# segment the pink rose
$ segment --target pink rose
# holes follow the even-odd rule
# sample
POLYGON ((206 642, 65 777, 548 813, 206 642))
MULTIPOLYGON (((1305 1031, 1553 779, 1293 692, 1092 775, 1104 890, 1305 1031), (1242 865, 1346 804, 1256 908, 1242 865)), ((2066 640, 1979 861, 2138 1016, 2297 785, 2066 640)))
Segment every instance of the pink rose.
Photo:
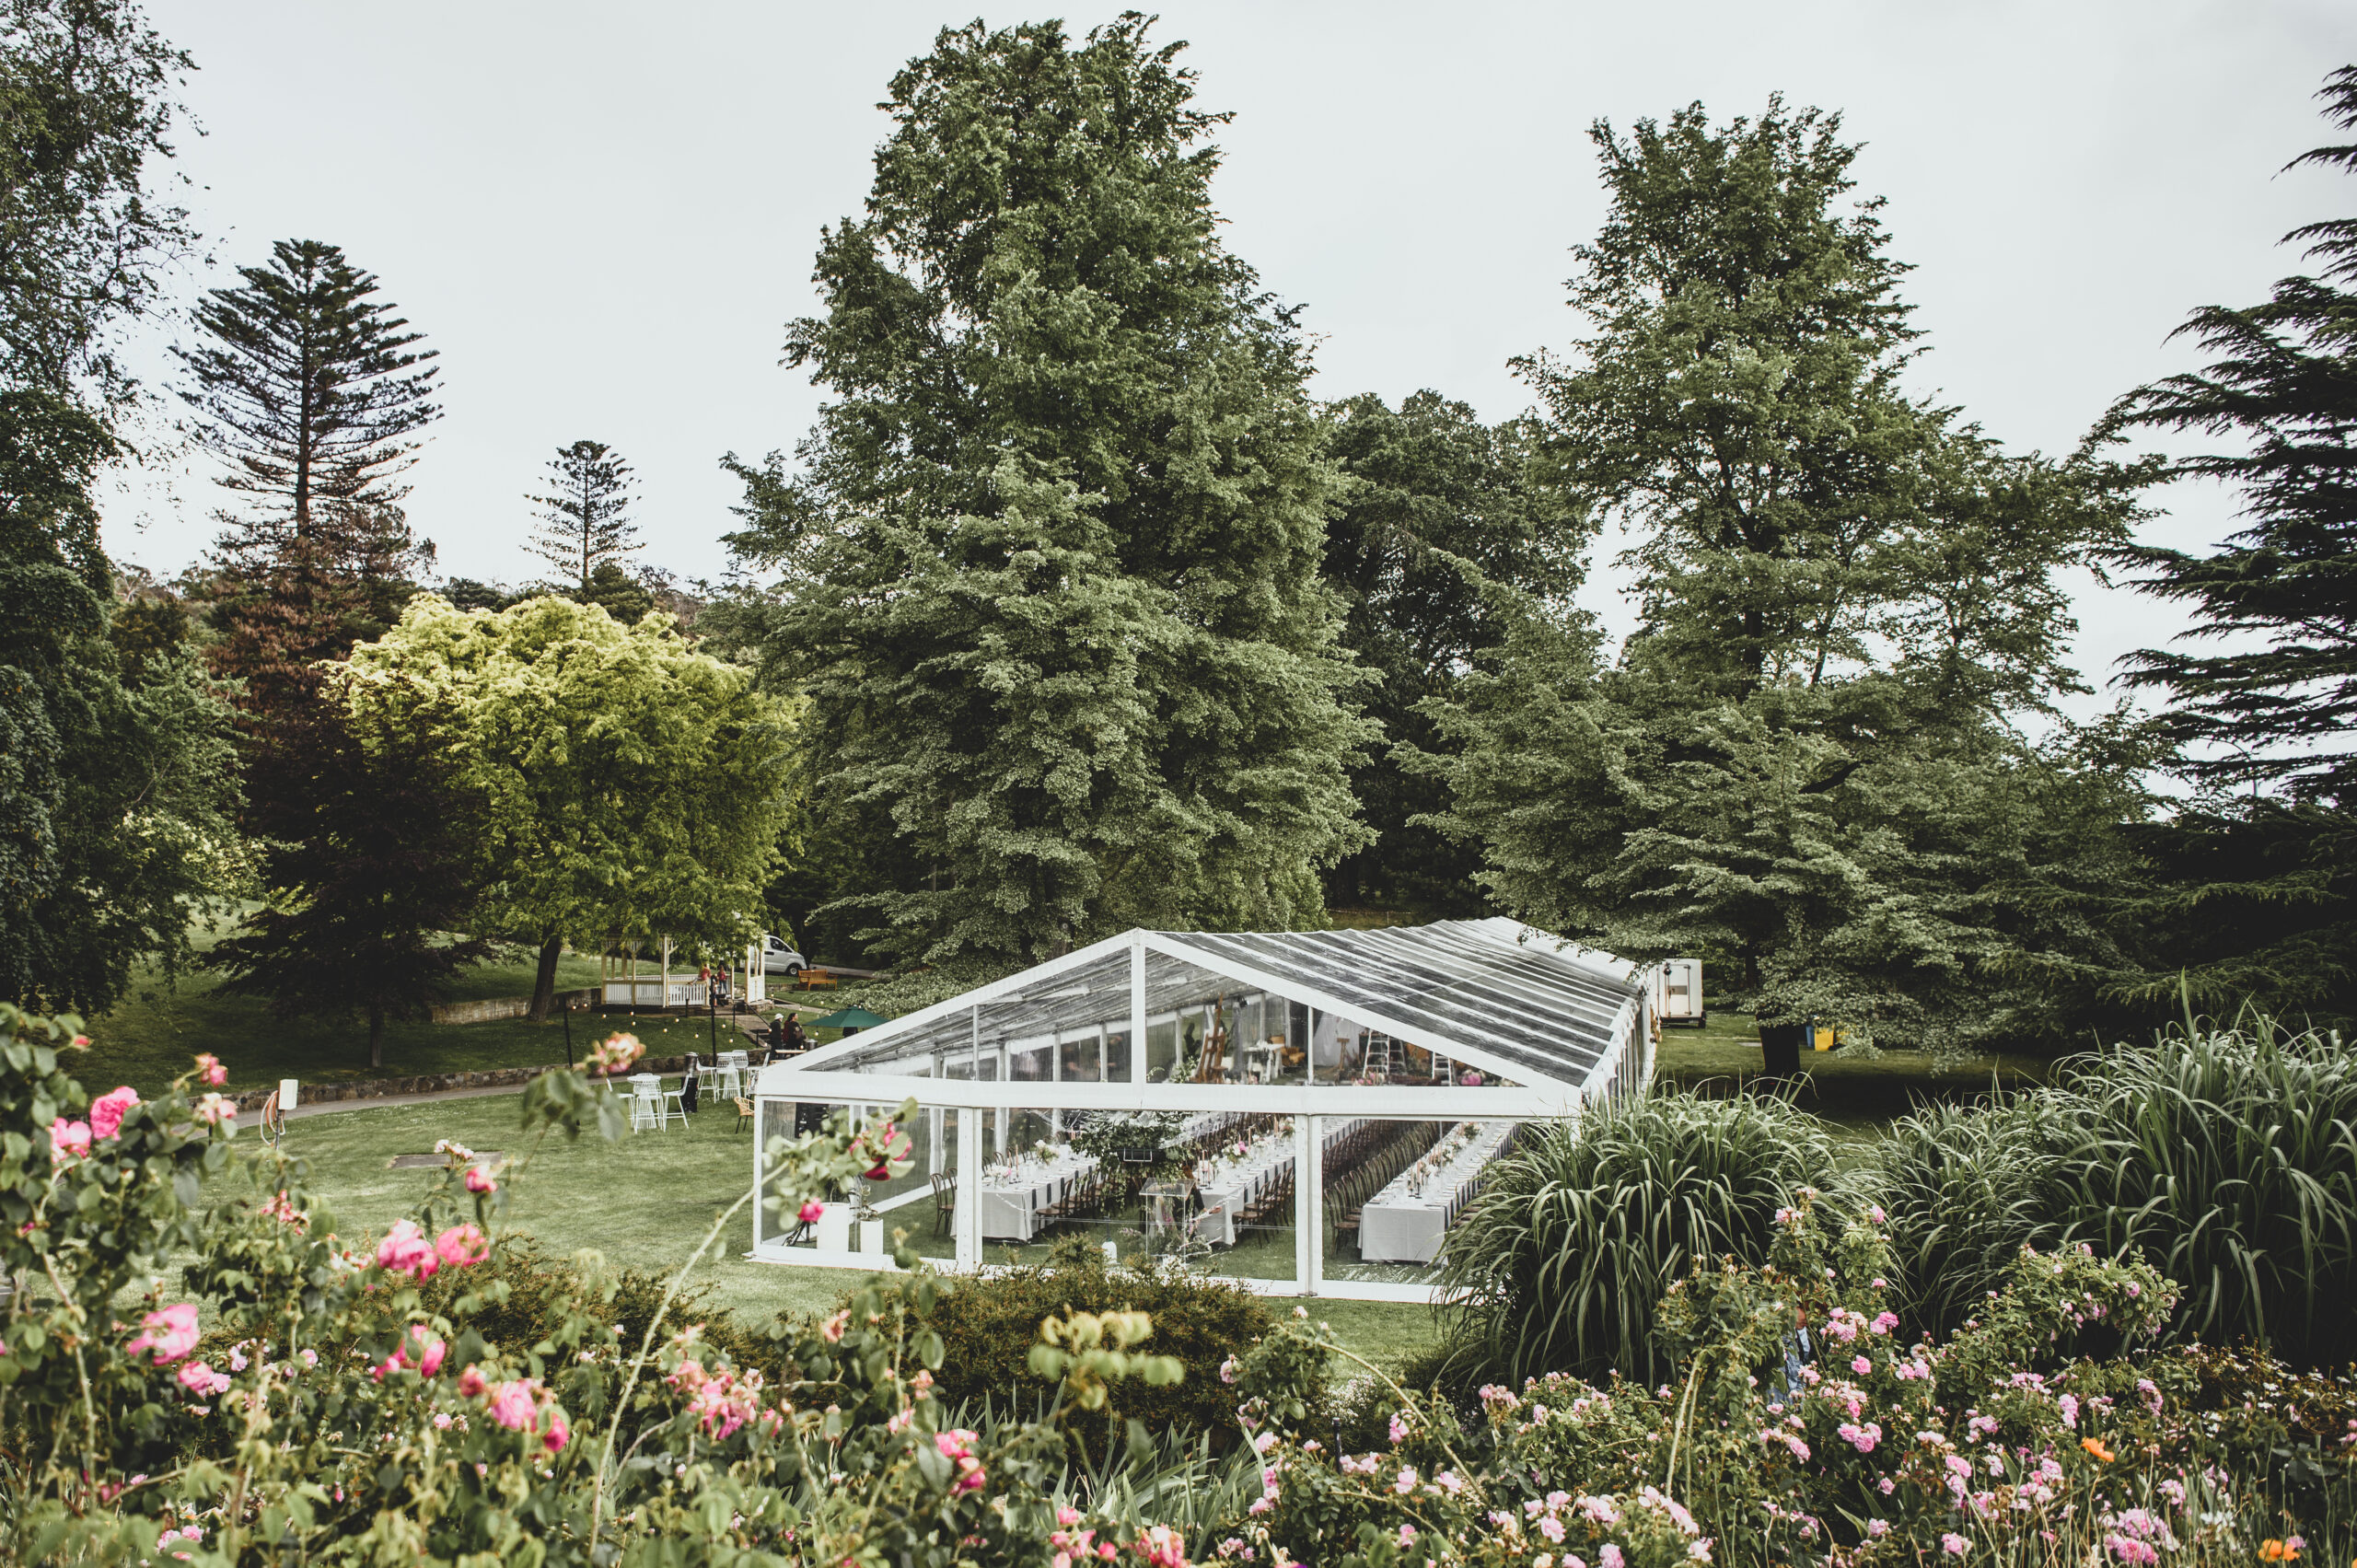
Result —
POLYGON ((194 1107, 194 1116, 200 1121, 211 1126, 226 1122, 233 1124, 238 1109, 233 1100, 216 1093, 207 1092, 194 1107))
POLYGON ((460 1375, 458 1386, 460 1395, 470 1399, 480 1398, 485 1390, 486 1382, 479 1367, 471 1363, 460 1375))
POLYGON ((135 1090, 124 1085, 99 1098, 90 1107, 89 1121, 93 1136, 102 1139, 117 1136, 123 1118, 129 1109, 142 1103, 135 1090))
POLYGON ((1851 1365, 1852 1372, 1861 1376, 1871 1374, 1873 1366, 1871 1360, 1863 1354, 1853 1358, 1851 1365))
POLYGON ((230 1387, 231 1379, 226 1375, 215 1372, 202 1362, 190 1362, 179 1370, 177 1378, 192 1394, 213 1395, 225 1391, 230 1387))
POLYGON ((470 1192, 481 1195, 487 1195, 496 1191, 496 1183, 488 1170, 484 1167, 478 1166, 468 1168, 464 1179, 465 1188, 470 1192))
POLYGON ((389 1373, 413 1365, 424 1377, 435 1377, 445 1360, 447 1348, 444 1342, 422 1328, 412 1330, 384 1363, 375 1369, 372 1376, 380 1382, 389 1373))
POLYGON ((447 1228, 435 1239, 435 1249, 441 1261, 454 1267, 467 1267, 482 1261, 488 1257, 489 1244, 481 1229, 470 1222, 447 1228))
POLYGON ((225 1085, 226 1077, 226 1066, 212 1053, 199 1053, 195 1058, 198 1076, 203 1083, 216 1088, 225 1085))
POLYGON ((489 1413, 501 1426, 513 1430, 526 1430, 534 1424, 537 1412, 534 1388, 528 1380, 516 1380, 501 1385, 489 1400, 489 1413))
POLYGON ((955 1462, 958 1473, 951 1487, 954 1493, 962 1493, 978 1490, 985 1484, 986 1474, 972 1446, 979 1437, 975 1432, 963 1428, 935 1434, 936 1449, 942 1456, 955 1462))
POLYGON ((562 1450, 569 1440, 569 1430, 563 1411, 552 1407, 542 1442, 547 1451, 552 1455, 562 1450))
POLYGON ((89 1153, 92 1143, 92 1129, 87 1121, 68 1121, 61 1116, 53 1121, 51 1131, 53 1163, 63 1164, 68 1159, 85 1156, 89 1153))
POLYGON ((426 1241, 421 1229, 413 1221, 401 1220, 395 1223, 378 1246, 377 1257, 377 1265, 392 1272, 409 1273, 421 1282, 437 1272, 440 1263, 434 1247, 426 1241))
POLYGON ((846 1309, 833 1315, 821 1325, 821 1335, 831 1343, 840 1343, 847 1328, 849 1314, 846 1309))
POLYGON ((801 1223, 807 1225, 816 1225, 824 1216, 824 1206, 817 1198, 804 1202, 798 1212, 798 1217, 801 1223))
POLYGON ((192 1304, 177 1304, 145 1315, 142 1320, 143 1331, 126 1345, 127 1353, 135 1356, 151 1350, 158 1365, 184 1358, 193 1350, 200 1337, 197 1307, 192 1304))

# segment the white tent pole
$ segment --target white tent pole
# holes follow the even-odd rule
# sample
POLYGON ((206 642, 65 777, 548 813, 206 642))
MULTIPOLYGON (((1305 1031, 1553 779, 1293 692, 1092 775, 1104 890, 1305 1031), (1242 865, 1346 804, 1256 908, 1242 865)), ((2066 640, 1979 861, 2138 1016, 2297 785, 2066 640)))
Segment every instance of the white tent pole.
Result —
POLYGON ((1312 1205, 1312 1191, 1320 1148, 1315 1138, 1319 1118, 1304 1114, 1294 1120, 1295 1219, 1295 1281, 1302 1294, 1315 1294, 1314 1282, 1316 1232, 1312 1222, 1318 1212, 1312 1205))
POLYGON ((752 1235, 752 1248, 755 1254, 759 1255, 764 1237, 764 1211, 767 1205, 767 1194, 765 1191, 765 1165, 763 1154, 763 1124, 766 1120, 766 1103, 757 1099, 754 1128, 755 1156, 754 1187, 755 1191, 752 1235))
POLYGON ((1298 1201, 1297 1223, 1309 1238, 1306 1253, 1307 1268, 1302 1276, 1307 1295, 1322 1294, 1325 1236, 1323 1224, 1324 1200, 1322 1175, 1325 1132, 1324 1117, 1313 1116, 1299 1119, 1308 1124, 1307 1144, 1312 1153, 1296 1183, 1298 1201))
POLYGON ((945 1168, 944 1135, 945 1132, 945 1111, 938 1106, 928 1109, 929 1123, 928 1176, 940 1174, 945 1168))
POLYGON ((1147 1081, 1147 1024, 1145 952, 1143 933, 1133 933, 1131 943, 1130 1051, 1130 1082, 1141 1085, 1147 1081))
POLYGON ((958 1142, 958 1198, 955 1218, 955 1263, 961 1272, 978 1269, 981 1257, 980 1198, 982 1162, 980 1129, 982 1110, 966 1107, 958 1111, 960 1134, 958 1142))

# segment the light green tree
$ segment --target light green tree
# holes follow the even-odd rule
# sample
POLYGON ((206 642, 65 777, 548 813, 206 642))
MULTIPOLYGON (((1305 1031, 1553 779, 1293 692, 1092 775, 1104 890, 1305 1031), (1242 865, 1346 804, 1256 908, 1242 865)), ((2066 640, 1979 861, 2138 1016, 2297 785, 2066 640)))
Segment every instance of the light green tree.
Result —
POLYGON ((758 651, 772 679, 811 696, 810 764, 829 839, 857 849, 834 893, 869 916, 869 939, 912 957, 1025 962, 1127 924, 1297 923, 1323 919, 1318 871, 1362 840, 1344 768, 1373 733, 1342 700, 1353 677, 1319 557, 1334 475, 1305 389, 1307 345, 1245 263, 1225 250, 1208 193, 1219 117, 1191 106, 1192 79, 1132 15, 1072 41, 1056 24, 950 29, 894 80, 866 214, 827 231, 816 266, 825 313, 793 325, 787 356, 834 391, 799 464, 734 465, 749 486, 738 560, 776 578, 774 591, 714 619, 715 630, 758 651))
POLYGON ((1569 357, 1523 361, 1550 414, 1550 453, 1572 505, 1631 531, 1641 620, 1615 664, 1602 666, 1594 628, 1533 614, 1438 718, 1458 756, 1428 762, 1454 786, 1447 827, 1485 844, 1488 886, 1510 908, 1633 958, 1702 955, 1735 1002, 1772 1025, 1815 1018, 1930 1046, 2058 1028, 2061 1010, 2122 961, 2112 907, 2135 868, 2118 830, 2144 808, 2136 771, 2152 754, 2133 726, 2062 724, 2054 699, 2081 686, 2064 662, 2073 625, 2057 574, 2125 536, 2127 477, 2094 463, 2015 456, 1900 384, 1916 340, 1873 201, 1855 201, 1838 119, 1771 103, 1765 115, 1715 129, 1698 105, 1623 136, 1596 129, 1613 207, 1571 288, 1594 331, 1569 357))
POLYGON ((412 600, 385 637, 359 646, 329 679, 361 736, 413 734, 431 724, 448 737, 460 778, 486 801, 482 847, 493 865, 478 931, 534 945, 540 957, 531 1016, 541 1018, 552 1002, 556 964, 566 940, 613 933, 668 933, 710 955, 746 940, 761 926, 762 891, 776 866, 792 810, 782 761, 792 717, 784 703, 754 691, 751 672, 691 649, 660 613, 625 628, 597 606, 542 597, 501 611, 463 611, 431 595, 412 600))

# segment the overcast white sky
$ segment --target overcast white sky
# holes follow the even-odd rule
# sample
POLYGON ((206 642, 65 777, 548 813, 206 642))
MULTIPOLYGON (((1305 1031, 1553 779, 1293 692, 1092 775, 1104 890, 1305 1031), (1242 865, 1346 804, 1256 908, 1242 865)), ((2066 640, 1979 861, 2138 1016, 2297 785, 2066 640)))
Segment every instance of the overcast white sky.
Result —
MULTIPOLYGON (((1529 402, 1505 361, 1571 336, 1562 282, 1603 211, 1585 130, 1703 101, 1718 119, 1759 110, 1770 92, 1844 112, 1863 192, 1878 193, 1932 348, 1918 377, 2016 448, 2067 449, 2122 389, 2196 362, 2168 333, 2196 304, 2250 302, 2296 263, 2275 241, 2295 224, 2351 211, 2345 180, 2278 168, 2327 137, 2311 96, 2329 69, 2357 58, 2357 7, 2344 0, 2086 3, 1340 4, 1185 0, 1162 7, 1158 37, 1189 41, 1204 107, 1235 111, 1216 193, 1234 247, 1320 336, 1318 396, 1437 389, 1500 419, 1529 402)), ((685 576, 717 576, 734 491, 717 459, 793 446, 809 424, 819 393, 776 362, 784 321, 816 306, 808 278, 819 226, 859 209, 886 119, 874 108, 895 68, 971 13, 954 4, 414 0, 396 9, 327 0, 151 0, 154 20, 200 63, 188 94, 207 134, 184 138, 181 163, 217 268, 185 278, 189 295, 296 236, 340 243, 440 350, 446 412, 415 471, 410 515, 452 575, 528 579, 527 493, 556 447, 584 436, 611 443, 637 468, 648 559, 685 576)), ((108 520, 114 551, 163 574, 192 560, 212 535, 210 484, 187 479, 123 497, 108 520)), ((2092 674, 2176 624, 2150 600, 2087 586, 2080 660, 2092 674)), ((2229 531, 2227 497, 2175 493, 2153 536, 2199 546, 2229 531)), ((1618 574, 1602 571, 1588 601, 1619 624, 1618 574)), ((1058 14, 990 6, 994 25, 1058 14)), ((1075 32, 1113 13, 1063 10, 1075 32)))

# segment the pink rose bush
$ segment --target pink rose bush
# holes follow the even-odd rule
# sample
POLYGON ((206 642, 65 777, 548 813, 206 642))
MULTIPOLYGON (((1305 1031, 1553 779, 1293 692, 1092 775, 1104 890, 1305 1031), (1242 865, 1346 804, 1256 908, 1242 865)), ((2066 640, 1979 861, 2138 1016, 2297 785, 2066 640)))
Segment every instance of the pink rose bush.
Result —
POLYGON ((103 1140, 118 1136, 122 1123, 128 1111, 141 1103, 137 1092, 125 1085, 99 1097, 90 1104, 89 1125, 94 1138, 103 1140))

